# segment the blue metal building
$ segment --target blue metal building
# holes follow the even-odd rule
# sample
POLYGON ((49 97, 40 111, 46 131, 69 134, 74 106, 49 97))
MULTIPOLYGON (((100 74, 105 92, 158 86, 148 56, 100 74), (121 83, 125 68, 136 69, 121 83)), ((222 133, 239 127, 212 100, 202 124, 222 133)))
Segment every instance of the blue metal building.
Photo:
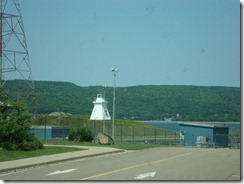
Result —
POLYGON ((34 134, 36 138, 40 139, 41 140, 61 139, 66 139, 64 138, 68 137, 70 131, 70 127, 62 126, 32 126, 31 130, 30 132, 34 134))
POLYGON ((219 125, 203 123, 179 123, 180 135, 180 144, 184 146, 203 147, 228 147, 228 133, 229 131, 228 126, 223 125, 219 125))

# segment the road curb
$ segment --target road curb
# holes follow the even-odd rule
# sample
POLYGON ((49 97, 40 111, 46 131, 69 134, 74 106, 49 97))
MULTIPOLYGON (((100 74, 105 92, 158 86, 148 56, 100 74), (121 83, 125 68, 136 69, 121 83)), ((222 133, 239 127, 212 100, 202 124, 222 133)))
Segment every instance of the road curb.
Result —
MULTIPOLYGON (((99 153, 95 153, 87 155, 75 156, 70 157, 66 158, 60 158, 55 160, 49 161, 41 161, 31 164, 33 163, 31 163, 27 165, 19 166, 15 166, 7 168, 0 169, 0 174, 7 173, 12 171, 16 172, 17 170, 30 168, 34 167, 39 166, 50 164, 54 164, 55 163, 68 161, 72 160, 85 158, 99 156, 109 154, 116 153, 125 152, 125 150, 114 150, 112 151, 103 152, 99 153)), ((38 159, 38 157, 31 157, 34 158, 38 159)), ((12 162, 14 161, 9 161, 12 162)), ((1 161, 0 163, 1 165, 1 161)))

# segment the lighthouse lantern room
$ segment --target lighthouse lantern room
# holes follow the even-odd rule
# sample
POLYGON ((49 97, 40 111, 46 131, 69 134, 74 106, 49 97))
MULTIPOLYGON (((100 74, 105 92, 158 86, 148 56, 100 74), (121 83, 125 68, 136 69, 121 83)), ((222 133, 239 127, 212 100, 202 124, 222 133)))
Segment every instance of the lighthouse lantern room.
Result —
POLYGON ((104 93, 101 92, 97 94, 97 97, 95 101, 93 101, 94 107, 91 115, 90 120, 111 120, 111 118, 109 114, 109 112, 107 108, 107 103, 109 102, 105 101, 105 97, 104 93))

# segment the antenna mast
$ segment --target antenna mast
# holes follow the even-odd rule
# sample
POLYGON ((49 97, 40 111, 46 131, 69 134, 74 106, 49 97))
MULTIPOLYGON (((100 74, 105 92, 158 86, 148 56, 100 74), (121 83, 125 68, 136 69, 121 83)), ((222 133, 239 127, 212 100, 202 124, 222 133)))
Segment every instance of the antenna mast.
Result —
POLYGON ((36 99, 34 93, 34 84, 32 80, 32 76, 29 57, 24 28, 23 22, 21 14, 19 0, 0 0, 0 85, 1 91, 4 91, 14 102, 17 98, 17 95, 25 99, 29 108, 34 108, 34 114, 37 110, 36 99), (20 79, 25 82, 19 88, 13 88, 14 79, 20 79))

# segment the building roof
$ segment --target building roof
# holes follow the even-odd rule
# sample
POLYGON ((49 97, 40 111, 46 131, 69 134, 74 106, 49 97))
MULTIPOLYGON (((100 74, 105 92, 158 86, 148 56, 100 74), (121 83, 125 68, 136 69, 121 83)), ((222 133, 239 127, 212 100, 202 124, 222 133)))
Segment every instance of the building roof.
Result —
POLYGON ((228 128, 228 126, 226 125, 219 125, 211 123, 199 122, 195 123, 197 122, 185 122, 183 123, 179 122, 179 125, 188 126, 194 126, 201 127, 216 128, 228 128))

